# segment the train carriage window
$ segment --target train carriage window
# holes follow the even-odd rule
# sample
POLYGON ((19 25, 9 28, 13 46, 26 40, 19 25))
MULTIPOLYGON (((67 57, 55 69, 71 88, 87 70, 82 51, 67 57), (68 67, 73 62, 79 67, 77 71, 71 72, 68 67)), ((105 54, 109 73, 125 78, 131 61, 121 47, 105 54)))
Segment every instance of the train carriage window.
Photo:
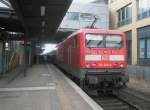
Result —
POLYGON ((73 43, 74 41, 73 46, 74 48, 78 48, 78 43, 77 36, 74 36, 73 39, 73 43))

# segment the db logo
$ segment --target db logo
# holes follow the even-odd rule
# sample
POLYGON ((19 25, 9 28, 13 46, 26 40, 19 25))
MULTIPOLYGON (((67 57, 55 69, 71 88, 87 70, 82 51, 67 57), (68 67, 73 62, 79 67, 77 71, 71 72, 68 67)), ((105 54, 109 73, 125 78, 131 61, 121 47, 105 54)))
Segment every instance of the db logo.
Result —
POLYGON ((102 56, 102 60, 109 60, 109 56, 102 56))

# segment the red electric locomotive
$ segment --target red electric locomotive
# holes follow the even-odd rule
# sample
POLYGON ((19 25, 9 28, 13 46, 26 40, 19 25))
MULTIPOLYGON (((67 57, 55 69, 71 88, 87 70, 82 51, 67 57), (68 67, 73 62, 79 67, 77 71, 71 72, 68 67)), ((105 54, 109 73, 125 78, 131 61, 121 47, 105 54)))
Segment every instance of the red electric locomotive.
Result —
POLYGON ((125 85, 128 81, 128 77, 125 73, 125 69, 127 65, 126 60, 126 39, 125 34, 119 31, 113 30, 92 29, 81 29, 71 35, 57 46, 58 47, 57 52, 57 61, 58 65, 73 76, 80 80, 80 84, 83 88, 85 84, 88 86, 101 89, 117 87, 121 85, 125 85))

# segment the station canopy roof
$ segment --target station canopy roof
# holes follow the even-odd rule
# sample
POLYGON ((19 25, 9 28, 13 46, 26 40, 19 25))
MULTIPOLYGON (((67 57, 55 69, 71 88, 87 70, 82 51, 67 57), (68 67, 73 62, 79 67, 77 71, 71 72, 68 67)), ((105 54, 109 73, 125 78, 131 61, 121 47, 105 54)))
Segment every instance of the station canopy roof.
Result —
POLYGON ((14 39, 35 39, 40 40, 38 39, 43 39, 48 40, 46 39, 53 40, 58 28, 72 1, 73 0, 0 0, 0 27, 1 29, 5 29, 5 31, 16 32, 25 33, 24 38, 18 37, 20 38, 15 37, 17 38, 14 37, 14 39))

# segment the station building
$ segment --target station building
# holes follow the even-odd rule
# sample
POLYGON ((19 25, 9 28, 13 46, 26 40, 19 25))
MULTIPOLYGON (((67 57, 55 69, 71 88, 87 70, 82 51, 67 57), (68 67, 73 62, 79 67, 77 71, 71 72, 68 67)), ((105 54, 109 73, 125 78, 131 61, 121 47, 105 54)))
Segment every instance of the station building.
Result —
POLYGON ((107 29, 109 28, 109 15, 108 0, 99 0, 89 3, 72 3, 72 4, 68 10, 68 11, 65 16, 59 28, 64 29, 74 29, 72 30, 77 29, 86 28, 90 27, 95 19, 96 16, 97 19, 94 25, 94 28, 98 28, 107 29))
POLYGON ((150 73, 149 75, 150 68, 149 70, 150 62, 150 0, 111 0, 109 1, 110 15, 110 20, 111 18, 110 27, 112 29, 118 29, 126 33, 127 39, 127 59, 129 66, 129 72, 137 77, 139 77, 143 79, 150 80, 150 73))
POLYGON ((127 54, 128 52, 127 59, 129 64, 147 65, 150 65, 150 0, 111 0, 109 1, 110 13, 111 24, 110 27, 112 29, 118 29, 126 33, 127 37, 127 54))

